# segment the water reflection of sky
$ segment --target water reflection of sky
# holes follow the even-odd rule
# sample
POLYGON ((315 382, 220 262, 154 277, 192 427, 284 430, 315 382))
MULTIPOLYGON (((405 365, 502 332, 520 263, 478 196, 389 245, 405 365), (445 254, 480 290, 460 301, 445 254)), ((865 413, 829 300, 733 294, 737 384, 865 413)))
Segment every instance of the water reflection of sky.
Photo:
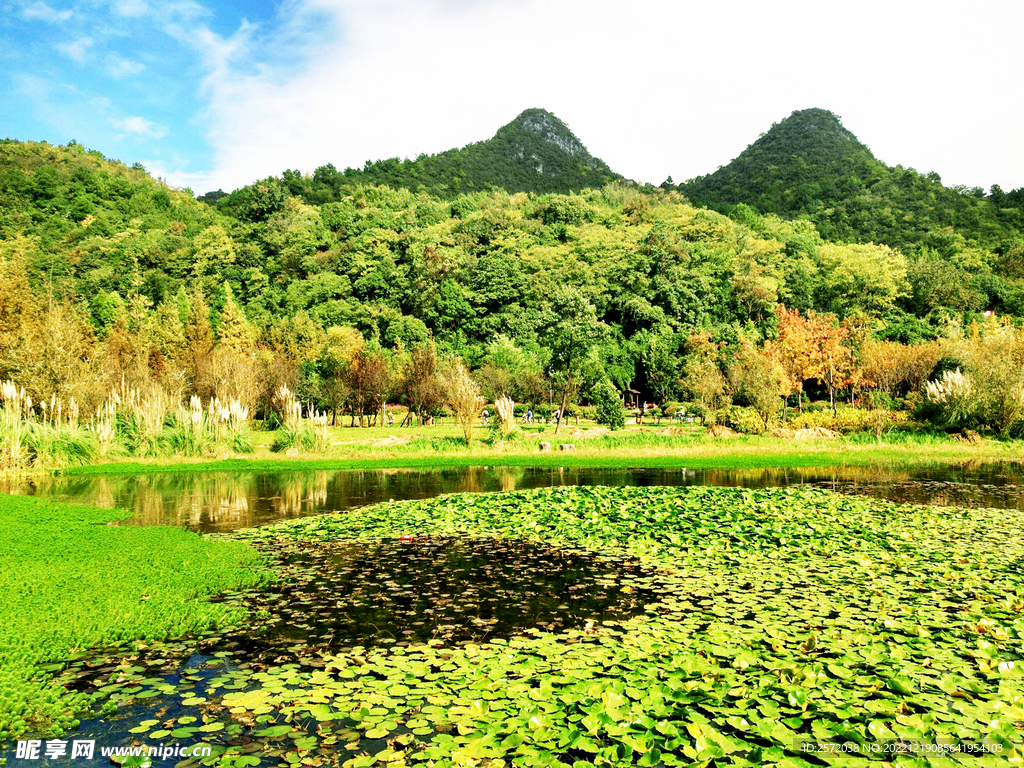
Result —
POLYGON ((365 470, 204 473, 174 473, 84 478, 38 477, 5 479, 0 491, 33 494, 109 507, 122 507, 134 513, 129 523, 145 525, 165 524, 205 531, 227 531, 285 519, 343 510, 381 501, 426 498, 446 493, 501 491, 571 485, 646 486, 714 485, 758 488, 804 484, 902 501, 948 505, 1024 508, 1024 463, 978 463, 925 465, 895 470, 877 466, 826 468, 648 469, 489 467, 480 466, 431 470, 365 470))

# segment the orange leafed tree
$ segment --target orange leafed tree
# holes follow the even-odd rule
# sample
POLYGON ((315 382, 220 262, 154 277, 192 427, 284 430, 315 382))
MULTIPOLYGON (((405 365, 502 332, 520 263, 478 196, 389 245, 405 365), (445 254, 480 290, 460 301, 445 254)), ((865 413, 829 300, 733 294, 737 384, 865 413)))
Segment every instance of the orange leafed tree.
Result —
POLYGON ((836 410, 836 389, 847 381, 853 368, 854 358, 852 349, 849 344, 849 332, 846 326, 833 324, 829 325, 821 323, 819 327, 819 349, 822 362, 820 380, 825 383, 829 390, 830 406, 835 416, 836 410))
POLYGON ((837 323, 834 315, 821 315, 809 310, 805 316, 795 309, 788 309, 780 303, 776 310, 778 325, 778 339, 765 344, 766 352, 779 363, 785 373, 789 392, 799 394, 799 406, 802 411, 803 382, 813 378, 823 383, 829 388, 830 400, 834 411, 836 389, 848 380, 853 369, 854 357, 850 343, 848 326, 837 323))
POLYGON ((765 350, 781 367, 786 375, 788 393, 798 392, 798 401, 802 410, 803 381, 809 379, 822 377, 823 361, 820 342, 821 330, 812 313, 806 318, 797 309, 788 309, 780 303, 776 309, 778 324, 778 340, 765 342, 765 350))

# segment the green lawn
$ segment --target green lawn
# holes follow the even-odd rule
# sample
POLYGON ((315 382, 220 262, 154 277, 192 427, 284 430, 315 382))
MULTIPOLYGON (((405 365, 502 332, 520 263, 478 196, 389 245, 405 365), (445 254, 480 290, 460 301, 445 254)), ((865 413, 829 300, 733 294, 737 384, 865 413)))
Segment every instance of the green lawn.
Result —
MULTIPOLYGON (((852 465, 906 465, 935 462, 1019 460, 1024 454, 1024 442, 987 440, 977 444, 965 444, 944 436, 893 433, 880 442, 873 437, 856 435, 835 440, 788 440, 765 436, 743 436, 719 439, 691 433, 672 435, 659 430, 630 429, 610 434, 588 430, 598 435, 590 438, 584 430, 559 438, 549 435, 492 445, 478 440, 468 447, 444 428, 435 433, 420 431, 405 433, 394 428, 354 443, 335 441, 326 454, 306 453, 286 456, 259 449, 252 456, 224 456, 219 458, 130 460, 62 469, 67 476, 184 471, 283 471, 291 469, 428 468, 480 465, 497 466, 551 466, 697 468, 814 467, 852 465), (396 436, 412 439, 399 445, 374 445, 370 442, 396 436), (537 448, 542 439, 553 443, 554 451, 543 453, 537 448), (560 442, 571 442, 576 450, 566 453, 557 449, 560 442)), ((270 444, 274 433, 256 433, 259 443, 270 444)), ((360 430, 343 430, 346 437, 360 430)))

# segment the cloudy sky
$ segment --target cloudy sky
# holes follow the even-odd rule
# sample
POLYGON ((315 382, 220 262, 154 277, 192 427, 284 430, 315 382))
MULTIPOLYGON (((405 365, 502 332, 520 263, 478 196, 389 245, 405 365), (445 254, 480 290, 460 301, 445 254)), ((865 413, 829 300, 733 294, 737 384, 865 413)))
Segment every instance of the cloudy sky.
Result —
POLYGON ((669 174, 678 182, 724 165, 762 132, 797 108, 827 107, 885 162, 938 172, 947 185, 1024 187, 1024 3, 1019 0, 810 2, 619 2, 599 0, 257 0, 0 0, 0 136, 63 143, 72 139, 194 190, 230 189, 291 167, 309 172, 320 165, 361 166, 364 160, 439 151, 488 137, 526 107, 544 107, 562 118, 591 151, 627 177, 658 184, 669 174))

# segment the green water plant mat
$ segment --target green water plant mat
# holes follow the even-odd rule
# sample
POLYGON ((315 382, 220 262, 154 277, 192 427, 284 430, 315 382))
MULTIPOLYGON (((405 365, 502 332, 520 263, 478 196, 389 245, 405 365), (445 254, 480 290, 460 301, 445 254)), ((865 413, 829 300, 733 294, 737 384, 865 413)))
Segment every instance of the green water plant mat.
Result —
POLYGON ((807 766, 886 763, 909 766, 1020 765, 1024 720, 1021 670, 1024 628, 1023 512, 911 506, 802 488, 765 490, 590 487, 444 497, 386 504, 239 532, 232 536, 280 558, 273 587, 226 596, 223 606, 249 607, 250 625, 206 639, 214 646, 189 657, 192 667, 158 670, 159 664, 195 653, 187 641, 164 649, 157 663, 135 655, 103 673, 93 703, 117 704, 129 734, 143 743, 172 739, 202 741, 214 747, 211 756, 182 763, 230 766, 649 766, 807 766), (427 569, 463 556, 466 601, 489 610, 488 583, 501 584, 501 601, 521 598, 519 585, 544 591, 541 625, 482 634, 478 643, 457 630, 424 643, 414 609, 440 626, 472 619, 455 583, 436 588, 436 606, 414 589, 405 568, 427 569), (634 596, 619 615, 588 617, 586 600, 560 602, 555 570, 565 561, 587 573, 578 583, 607 597, 634 596), (386 620, 359 646, 358 631, 339 641, 330 630, 339 610, 363 617, 376 602, 386 620), (508 557, 522 569, 551 569, 541 579, 502 574, 496 583, 472 574, 508 557), (303 571, 302 558, 337 571, 303 571), (401 542, 430 544, 402 557, 401 542), (282 645, 259 645, 275 632, 288 640, 282 645))
MULTIPOLYGON (((266 765, 602 766, 621 765, 805 766, 883 761, 899 765, 1019 765, 1024 714, 1021 672, 1024 596, 1022 512, 911 506, 799 488, 767 490, 596 487, 446 497, 376 506, 250 530, 234 535, 269 551, 434 536, 532 541, 644 564, 635 578, 616 581, 617 589, 657 589, 641 614, 602 622, 581 620, 553 631, 538 627, 481 642, 387 642, 365 647, 307 647, 280 664, 251 663, 241 654, 212 677, 200 671, 173 683, 125 680, 125 701, 157 691, 187 717, 139 726, 152 735, 208 733, 216 752, 204 762, 233 766, 266 765)), ((309 598, 311 616, 321 610, 315 596, 309 598)), ((323 601, 340 599, 326 588, 323 601)))
POLYGON ((82 692, 64 690, 49 674, 62 666, 62 660, 90 649, 118 644, 123 648, 176 636, 199 633, 240 621, 244 614, 235 607, 202 601, 222 590, 258 585, 266 578, 258 568, 263 558, 251 548, 237 542, 212 541, 181 529, 108 525, 128 512, 0 494, 0 742, 21 737, 56 734, 76 726, 75 714, 88 701, 82 692))

